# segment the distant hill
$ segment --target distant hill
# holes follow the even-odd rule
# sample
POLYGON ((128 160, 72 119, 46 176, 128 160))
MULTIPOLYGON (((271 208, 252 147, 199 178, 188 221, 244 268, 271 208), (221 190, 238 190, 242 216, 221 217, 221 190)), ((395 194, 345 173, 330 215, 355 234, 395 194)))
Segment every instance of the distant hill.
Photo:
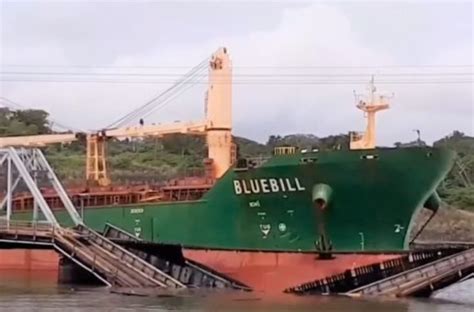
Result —
POLYGON ((259 143, 250 139, 234 136, 234 143, 238 146, 239 156, 242 157, 254 157, 259 156, 270 155, 272 151, 272 149, 267 145, 259 143))
POLYGON ((318 137, 312 134, 291 134, 283 136, 275 135, 271 135, 268 140, 266 144, 269 148, 273 148, 276 146, 294 146, 302 149, 305 148, 317 148, 321 150, 336 149, 349 149, 349 136, 345 134, 333 135, 326 137, 318 137))
POLYGON ((463 157, 471 155, 472 157, 474 154, 474 137, 467 136, 463 133, 458 131, 454 131, 453 133, 433 143, 433 146, 438 147, 444 147, 456 150, 460 157, 463 157))
POLYGON ((459 157, 457 162, 443 184, 439 189, 439 192, 445 201, 454 206, 469 210, 474 211, 474 137, 467 136, 458 131, 454 131, 453 133, 433 143, 433 145, 437 147, 445 147, 456 151, 459 157))

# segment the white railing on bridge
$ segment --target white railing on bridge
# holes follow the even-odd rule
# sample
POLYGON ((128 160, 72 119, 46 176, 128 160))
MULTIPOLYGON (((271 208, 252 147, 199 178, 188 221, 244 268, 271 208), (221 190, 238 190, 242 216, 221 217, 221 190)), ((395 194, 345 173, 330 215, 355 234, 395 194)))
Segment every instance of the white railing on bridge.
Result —
POLYGON ((23 233, 27 232, 33 234, 40 233, 38 232, 45 233, 50 233, 54 235, 55 229, 56 231, 58 227, 50 223, 42 221, 38 221, 34 222, 32 221, 0 219, 0 232, 18 233, 23 233))

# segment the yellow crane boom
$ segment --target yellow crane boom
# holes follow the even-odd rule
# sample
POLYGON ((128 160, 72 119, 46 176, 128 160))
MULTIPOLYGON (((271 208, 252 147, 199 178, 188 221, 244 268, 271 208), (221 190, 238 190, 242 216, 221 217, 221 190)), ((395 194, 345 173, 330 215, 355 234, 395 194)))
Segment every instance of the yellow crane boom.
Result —
POLYGON ((156 136, 159 137, 168 134, 175 134, 179 133, 188 134, 201 134, 207 130, 209 124, 205 121, 201 122, 176 122, 169 124, 148 125, 128 127, 106 130, 102 131, 106 136, 120 139, 121 138, 140 138, 152 136, 156 136))
POLYGON ((205 134, 207 129, 207 122, 177 122, 170 124, 126 127, 107 130, 104 130, 95 134, 91 134, 87 135, 87 150, 86 173, 86 177, 88 181, 93 181, 102 186, 106 186, 110 184, 110 178, 107 170, 106 147, 106 142, 108 138, 115 138, 120 139, 133 138, 160 137, 165 135, 181 133, 184 134, 205 134))
POLYGON ((11 147, 40 147, 45 146, 50 144, 61 143, 70 143, 77 140, 79 135, 74 133, 70 133, 66 134, 51 134, 35 135, 27 136, 5 137, 0 137, 0 148, 11 147))

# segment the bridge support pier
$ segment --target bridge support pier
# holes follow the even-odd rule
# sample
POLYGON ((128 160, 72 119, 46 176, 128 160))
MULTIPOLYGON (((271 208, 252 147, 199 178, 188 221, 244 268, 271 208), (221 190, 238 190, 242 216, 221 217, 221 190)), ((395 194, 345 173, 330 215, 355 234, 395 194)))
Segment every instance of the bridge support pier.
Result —
POLYGON ((93 275, 89 272, 69 259, 65 257, 60 257, 58 265, 58 283, 61 284, 87 285, 102 285, 104 284, 93 275))

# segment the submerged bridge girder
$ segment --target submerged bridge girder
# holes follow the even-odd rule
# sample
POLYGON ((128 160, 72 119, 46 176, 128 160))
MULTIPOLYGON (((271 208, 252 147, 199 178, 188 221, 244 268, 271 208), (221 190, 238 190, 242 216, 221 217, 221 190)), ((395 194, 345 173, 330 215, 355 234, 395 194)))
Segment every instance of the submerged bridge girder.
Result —
POLYGON ((458 243, 452 245, 446 243, 430 249, 425 243, 425 249, 415 250, 399 258, 385 261, 380 263, 349 269, 336 275, 330 276, 286 289, 285 292, 303 295, 325 294, 346 295, 351 297, 370 296, 391 296, 399 297, 416 296, 429 297, 433 292, 468 278, 474 277, 474 248, 472 244, 466 243, 462 244, 458 243))
POLYGON ((0 221, 0 243, 15 245, 28 245, 33 248, 37 246, 49 246, 57 251, 61 255, 70 260, 90 273, 107 286, 129 287, 187 288, 184 284, 153 266, 124 248, 85 226, 80 226, 74 229, 66 229, 61 227, 44 224, 29 223, 13 221, 9 222, 0 221))
POLYGON ((161 271, 173 277, 189 287, 198 288, 204 287, 205 288, 234 289, 248 291, 252 290, 248 286, 208 267, 184 257, 180 246, 157 244, 143 241, 137 237, 111 224, 107 224, 103 235, 112 240, 120 244, 126 249, 157 268, 161 271))
POLYGON ((429 296, 433 292, 469 277, 474 273, 474 247, 423 265, 400 273, 347 292, 346 294, 352 296, 381 296, 379 295, 400 297, 413 296, 429 296))
POLYGON ((65 190, 41 151, 37 149, 19 149, 9 148, 0 150, 0 170, 6 174, 6 195, 0 204, 0 239, 0 243, 13 245, 50 246, 62 255, 86 270, 108 286, 139 287, 185 288, 185 285, 127 250, 86 226, 65 190), (34 197, 34 209, 31 221, 12 221, 12 207, 13 193, 20 183, 34 197), (50 186, 56 191, 75 228, 63 228, 58 222, 51 208, 45 199, 39 187, 41 182, 50 186))
POLYGON ((104 236, 83 225, 77 227, 73 229, 67 229, 46 224, 40 224, 17 221, 6 222, 0 220, 0 247, 17 246, 35 249, 44 248, 50 248, 55 250, 66 259, 87 271, 104 284, 111 287, 116 292, 130 294, 153 293, 156 289, 198 288, 203 287, 207 288, 234 289, 249 291, 249 287, 222 274, 200 264, 184 258, 180 252, 177 257, 176 245, 173 250, 168 246, 158 246, 154 244, 153 248, 141 248, 145 246, 136 238, 130 234, 108 223, 104 236))
MULTIPOLYGON (((19 149, 9 148, 0 150, 0 170, 6 171, 7 181, 5 196, 0 203, 0 247, 11 246, 22 246, 32 248, 52 248, 65 258, 86 270, 106 285, 121 289, 187 288, 188 286, 195 287, 229 288, 250 290, 248 287, 196 263, 180 258, 171 260, 164 254, 148 254, 145 250, 127 249, 119 244, 87 227, 80 216, 71 200, 42 153, 39 149, 19 149), (34 205, 32 220, 28 221, 12 220, 12 206, 13 194, 21 181, 33 197, 34 205), (51 208, 40 190, 40 182, 45 182, 55 190, 63 206, 67 211, 74 227, 70 228, 63 228, 58 222, 51 208)), ((137 241, 134 237, 120 229, 109 225, 107 231, 108 236, 115 234, 130 241, 137 241)))

